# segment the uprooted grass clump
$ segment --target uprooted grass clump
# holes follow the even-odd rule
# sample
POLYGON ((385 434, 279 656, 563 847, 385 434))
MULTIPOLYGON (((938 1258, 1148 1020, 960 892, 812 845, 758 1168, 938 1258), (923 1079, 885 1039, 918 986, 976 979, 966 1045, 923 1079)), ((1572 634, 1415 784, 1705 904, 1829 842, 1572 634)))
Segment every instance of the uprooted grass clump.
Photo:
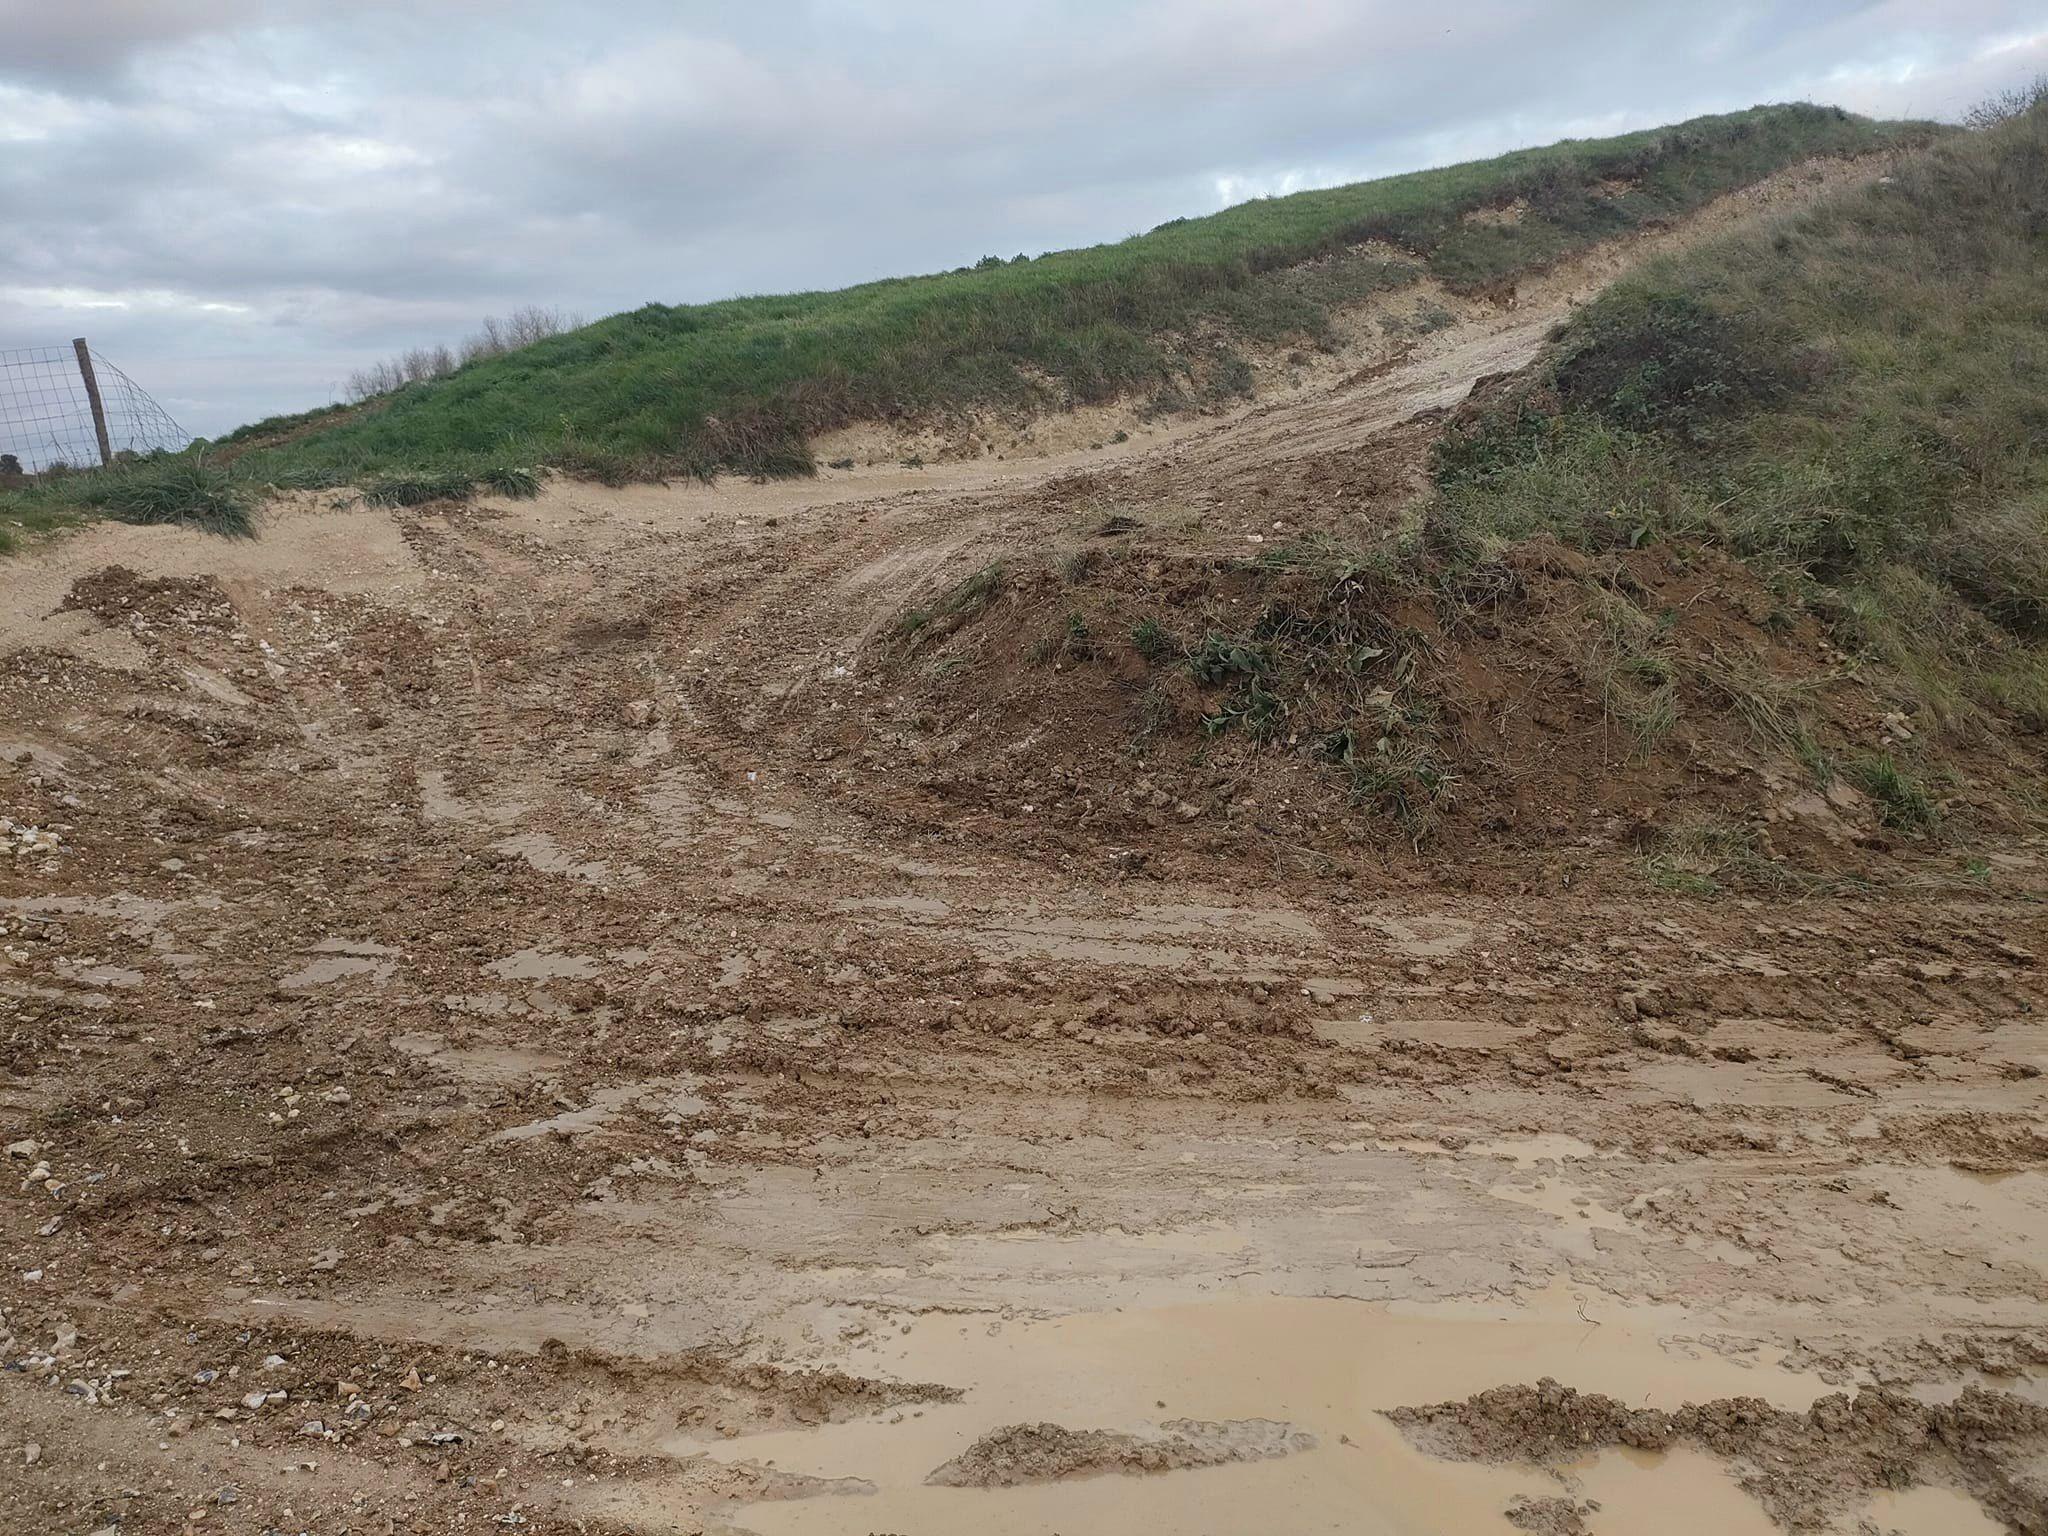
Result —
MULTIPOLYGON (((1888 177, 1787 220, 1758 225, 1647 267, 1577 314, 1530 377, 1453 430, 1435 455, 1436 494, 1420 520, 1420 540, 1442 559, 1472 563, 1539 533, 1594 552, 1668 539, 1722 547, 1761 572, 1793 611, 1812 613, 1898 707, 1934 729, 1981 728, 2000 716, 2033 731, 2048 725, 2048 435, 2048 295, 2040 223, 2048 198, 2048 91, 1978 132, 1955 136, 1903 160, 1888 177)), ((1926 823, 1916 805, 1879 795, 1899 825, 1926 823)))
POLYGON ((1002 591, 1006 568, 999 560, 981 568, 946 593, 933 609, 910 609, 899 622, 898 633, 906 637, 950 633, 986 609, 1002 591))
POLYGON ((1170 409, 1227 399, 1251 389, 1253 373, 1241 345, 1332 346, 1338 308, 1430 276, 1459 291, 1483 291, 1599 241, 1692 211, 1710 199, 1811 156, 1861 153, 1929 133, 1925 125, 1880 125, 1823 106, 1782 105, 1693 120, 1670 128, 1562 144, 1360 184, 1249 202, 1205 218, 1180 219, 1114 244, 1005 260, 841 290, 677 306, 652 304, 401 389, 347 412, 253 424, 222 441, 267 476, 329 465, 358 476, 402 465, 433 465, 500 453, 603 479, 733 471, 762 476, 812 473, 811 437, 854 420, 928 419, 972 408, 1042 408, 1125 397, 1170 409), (1468 216, 1505 206, 1519 210, 1512 222, 1468 216))

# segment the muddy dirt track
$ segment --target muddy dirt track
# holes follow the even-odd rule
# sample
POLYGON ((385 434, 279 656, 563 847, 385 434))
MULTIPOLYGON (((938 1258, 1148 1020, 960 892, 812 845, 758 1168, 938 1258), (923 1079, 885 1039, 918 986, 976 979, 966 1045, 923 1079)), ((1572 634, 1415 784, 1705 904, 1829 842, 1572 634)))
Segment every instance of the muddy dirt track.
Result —
POLYGON ((964 815, 924 796, 880 658, 903 609, 995 556, 1068 525, 1081 472, 1146 505, 1210 488, 1206 538, 1241 540, 1265 487, 1411 447, 1408 419, 1525 360, 1562 307, 1622 263, 1614 254, 1337 380, 1108 453, 833 475, 815 484, 609 490, 554 482, 539 501, 399 512, 286 501, 252 544, 101 525, 0 571, 0 805, 11 850, 0 867, 0 1121, 8 1179, 0 1213, 0 1530, 1003 1532, 1677 1532, 2048 1531, 2048 1112, 2042 848, 2014 836, 1967 882, 1932 855, 1859 896, 1693 902, 1655 892, 1621 846, 1589 834, 1563 881, 1554 855, 1507 851, 1477 865, 1297 856, 1162 800, 1155 848, 1088 846, 1086 807, 1139 792, 1113 750, 1084 779, 987 797, 964 815))

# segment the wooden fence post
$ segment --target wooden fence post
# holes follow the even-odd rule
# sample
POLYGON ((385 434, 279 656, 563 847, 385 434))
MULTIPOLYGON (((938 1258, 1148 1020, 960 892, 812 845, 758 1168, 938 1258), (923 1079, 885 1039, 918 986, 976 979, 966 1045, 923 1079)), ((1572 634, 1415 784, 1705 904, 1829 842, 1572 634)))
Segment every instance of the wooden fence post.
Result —
POLYGON ((103 466, 110 466, 113 457, 103 404, 86 338, 74 338, 74 350, 92 413, 100 458, 103 466))

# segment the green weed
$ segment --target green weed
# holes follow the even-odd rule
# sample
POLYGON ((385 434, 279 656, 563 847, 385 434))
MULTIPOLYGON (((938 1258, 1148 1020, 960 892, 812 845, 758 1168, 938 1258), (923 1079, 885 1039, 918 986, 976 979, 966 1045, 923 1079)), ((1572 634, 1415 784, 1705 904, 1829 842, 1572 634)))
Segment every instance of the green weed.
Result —
POLYGON ((1148 616, 1137 623, 1132 630, 1132 643, 1142 658, 1156 665, 1171 657, 1177 648, 1174 638, 1159 620, 1148 616))

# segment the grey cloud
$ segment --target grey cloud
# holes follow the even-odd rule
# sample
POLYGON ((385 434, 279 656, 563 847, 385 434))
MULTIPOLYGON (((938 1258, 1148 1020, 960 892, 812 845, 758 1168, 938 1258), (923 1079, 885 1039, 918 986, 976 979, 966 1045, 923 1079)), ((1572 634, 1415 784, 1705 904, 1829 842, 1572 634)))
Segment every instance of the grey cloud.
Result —
POLYGON ((4 39, 8 72, 87 79, 113 73, 138 53, 254 21, 262 14, 261 0, 91 0, 78 4, 55 3, 51 0, 0 0, 0 39, 4 39))

